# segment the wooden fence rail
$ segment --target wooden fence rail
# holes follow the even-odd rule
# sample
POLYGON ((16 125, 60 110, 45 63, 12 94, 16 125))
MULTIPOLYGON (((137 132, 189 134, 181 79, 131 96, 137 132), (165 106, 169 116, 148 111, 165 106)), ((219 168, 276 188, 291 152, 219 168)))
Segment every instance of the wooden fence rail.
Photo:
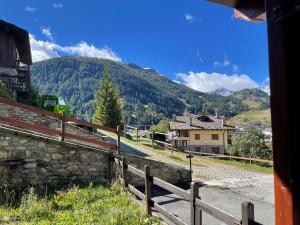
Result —
MULTIPOLYGON (((137 140, 139 139, 152 141, 152 148, 154 143, 162 144, 166 150, 176 151, 188 153, 195 155, 198 155, 210 157, 227 160, 248 161, 251 165, 252 161, 254 163, 263 163, 271 165, 273 165, 273 161, 272 160, 268 160, 252 158, 242 157, 226 155, 209 153, 205 153, 192 151, 182 150, 184 149, 178 149, 176 148, 170 143, 158 140, 156 140, 153 138, 154 134, 168 135, 163 133, 157 132, 146 132, 148 133, 152 133, 151 139, 142 137, 138 137, 137 140)), ((126 133, 131 136, 137 136, 129 132, 126 133)), ((137 128, 134 129, 138 130, 137 128)), ((129 127, 131 126, 126 126, 129 127)))
POLYGON ((199 155, 211 157, 215 158, 233 160, 245 161, 254 162, 265 163, 271 165, 273 165, 273 161, 271 160, 258 159, 254 158, 240 157, 227 155, 215 154, 209 153, 205 153, 190 151, 185 151, 183 152, 190 153, 195 155, 199 155))
MULTIPOLYGON (((0 116, 0 122, 3 122, 12 126, 18 127, 24 129, 25 129, 43 134, 56 137, 59 137, 61 141, 64 141, 64 138, 69 138, 75 140, 94 144, 111 149, 116 150, 117 146, 113 144, 107 143, 106 142, 94 139, 65 132, 65 128, 62 127, 60 131, 42 126, 41 125, 33 124, 14 119, 6 117, 0 116)), ((62 121, 62 125, 64 124, 62 121)))
POLYGON ((151 194, 153 185, 156 185, 166 190, 179 196, 183 199, 190 202, 190 225, 202 225, 202 211, 217 219, 227 224, 234 225, 249 225, 251 224, 262 225, 254 220, 254 205, 249 202, 243 202, 241 205, 242 215, 242 219, 236 217, 216 207, 215 207, 204 201, 203 201, 199 195, 199 188, 203 184, 200 182, 191 182, 191 191, 187 191, 169 183, 157 177, 151 175, 151 169, 149 165, 145 165, 145 169, 146 170, 142 171, 130 165, 126 164, 125 158, 123 156, 121 160, 115 157, 113 160, 117 165, 121 167, 122 175, 120 179, 124 187, 134 194, 145 203, 146 207, 146 211, 148 215, 152 215, 152 208, 156 209, 156 210, 170 221, 177 225, 186 225, 186 223, 163 207, 153 200, 151 194), (145 193, 141 192, 133 186, 127 183, 127 172, 131 172, 135 175, 144 179, 145 193))
MULTIPOLYGON (((59 119, 61 119, 61 115, 53 112, 48 111, 32 106, 28 105, 12 100, 0 97, 0 103, 16 107, 27 110, 31 112, 33 112, 42 116, 47 116, 59 119)), ((97 124, 91 123, 85 121, 77 120, 76 118, 72 117, 64 117, 65 121, 67 121, 75 123, 79 125, 80 125, 93 128, 107 131, 115 133, 117 133, 117 129, 112 128, 103 126, 97 124)))

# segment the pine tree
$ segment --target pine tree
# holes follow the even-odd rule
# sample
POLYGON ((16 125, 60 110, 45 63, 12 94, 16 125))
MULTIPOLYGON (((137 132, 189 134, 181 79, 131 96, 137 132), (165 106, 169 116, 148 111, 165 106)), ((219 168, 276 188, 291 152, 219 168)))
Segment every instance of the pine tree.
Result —
POLYGON ((118 89, 114 85, 112 81, 108 67, 105 67, 103 73, 103 77, 99 84, 99 88, 95 96, 95 112, 93 118, 93 122, 106 126, 114 128, 121 124, 122 116, 122 107, 118 89))

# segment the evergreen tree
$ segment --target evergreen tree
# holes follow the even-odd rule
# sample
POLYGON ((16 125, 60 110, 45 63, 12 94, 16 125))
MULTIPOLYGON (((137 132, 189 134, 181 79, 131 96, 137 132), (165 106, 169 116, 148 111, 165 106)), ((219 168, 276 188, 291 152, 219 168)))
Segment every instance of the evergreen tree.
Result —
POLYGON ((95 96, 95 112, 93 118, 93 122, 106 126, 114 128, 121 124, 122 116, 122 107, 118 89, 115 87, 110 76, 110 73, 108 67, 105 67, 103 73, 103 77, 99 84, 99 88, 95 96))

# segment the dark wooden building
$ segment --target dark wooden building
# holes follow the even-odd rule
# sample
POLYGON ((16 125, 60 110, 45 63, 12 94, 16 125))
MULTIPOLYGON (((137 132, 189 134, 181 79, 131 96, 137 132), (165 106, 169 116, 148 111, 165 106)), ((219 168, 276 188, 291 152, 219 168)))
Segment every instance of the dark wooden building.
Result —
POLYGON ((29 67, 32 63, 31 52, 30 48, 29 35, 27 31, 7 22, 0 20, 0 79, 6 84, 8 89, 15 92, 19 95, 28 92, 30 84, 30 72, 29 67))

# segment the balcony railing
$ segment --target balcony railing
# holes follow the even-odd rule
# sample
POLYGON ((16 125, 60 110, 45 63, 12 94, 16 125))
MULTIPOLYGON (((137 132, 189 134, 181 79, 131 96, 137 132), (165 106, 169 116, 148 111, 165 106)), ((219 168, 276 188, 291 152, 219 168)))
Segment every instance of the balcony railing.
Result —
POLYGON ((10 90, 15 91, 18 93, 23 93, 28 91, 29 90, 30 82, 30 74, 29 67, 26 65, 21 65, 16 68, 17 73, 16 75, 5 73, 0 73, 0 80, 4 81, 7 85, 7 88, 10 90))

